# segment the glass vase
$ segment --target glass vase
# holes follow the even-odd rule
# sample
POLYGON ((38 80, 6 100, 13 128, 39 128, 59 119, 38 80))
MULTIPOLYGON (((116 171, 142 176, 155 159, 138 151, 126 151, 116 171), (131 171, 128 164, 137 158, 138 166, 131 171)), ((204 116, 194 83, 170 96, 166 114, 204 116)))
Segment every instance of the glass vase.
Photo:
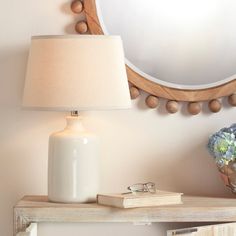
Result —
POLYGON ((236 160, 232 160, 234 161, 229 161, 228 164, 223 165, 225 166, 218 166, 218 169, 220 173, 221 177, 223 180, 226 186, 231 189, 231 190, 235 195, 236 193, 236 160))

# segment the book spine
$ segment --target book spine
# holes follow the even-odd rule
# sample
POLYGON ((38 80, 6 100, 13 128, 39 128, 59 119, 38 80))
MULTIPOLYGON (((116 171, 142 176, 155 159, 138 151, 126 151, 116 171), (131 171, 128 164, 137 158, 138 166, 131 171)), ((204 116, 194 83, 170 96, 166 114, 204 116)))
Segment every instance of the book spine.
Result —
POLYGON ((120 208, 124 208, 124 200, 121 198, 117 198, 106 196, 98 195, 97 198, 97 203, 101 205, 115 207, 120 208))

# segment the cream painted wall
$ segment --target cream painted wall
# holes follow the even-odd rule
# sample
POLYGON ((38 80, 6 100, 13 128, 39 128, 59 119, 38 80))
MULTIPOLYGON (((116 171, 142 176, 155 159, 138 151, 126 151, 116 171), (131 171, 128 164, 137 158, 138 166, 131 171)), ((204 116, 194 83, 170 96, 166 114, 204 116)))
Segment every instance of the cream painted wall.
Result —
MULTIPOLYGON (((117 191, 124 191, 126 186, 133 183, 143 181, 155 181, 161 189, 180 191, 189 194, 220 196, 232 196, 224 186, 219 178, 215 167, 205 148, 208 135, 223 126, 229 125, 235 121, 236 109, 230 109, 224 100, 225 106, 222 112, 218 114, 211 114, 206 112, 206 107, 201 115, 194 117, 188 116, 184 111, 184 107, 178 115, 166 115, 163 101, 159 110, 149 110, 144 106, 145 93, 141 98, 133 102, 133 108, 127 111, 93 112, 84 114, 85 118, 85 124, 89 129, 98 133, 102 140, 102 191, 110 192, 117 191)), ((64 113, 27 111, 21 110, 21 100, 27 56, 31 35, 42 34, 62 34, 66 32, 71 32, 76 17, 71 14, 68 0, 40 1, 24 0, 0 1, 0 27, 1 31, 0 42, 0 108, 1 112, 0 123, 0 236, 12 236, 12 206, 25 194, 47 194, 47 140, 50 133, 65 126, 64 113)), ((114 235, 165 235, 166 228, 174 228, 178 225, 156 224, 147 228, 141 226, 137 228, 127 224, 84 224, 58 225, 42 224, 39 228, 40 236, 55 235, 59 236, 66 235, 69 230, 71 236, 80 234, 89 235, 114 235)))

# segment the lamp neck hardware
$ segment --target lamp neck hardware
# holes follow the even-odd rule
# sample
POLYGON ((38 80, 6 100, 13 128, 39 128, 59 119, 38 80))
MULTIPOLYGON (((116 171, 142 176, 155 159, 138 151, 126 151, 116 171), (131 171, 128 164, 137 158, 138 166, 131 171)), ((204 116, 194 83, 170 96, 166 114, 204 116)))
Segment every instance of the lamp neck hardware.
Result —
POLYGON ((71 116, 76 117, 78 117, 79 113, 78 111, 71 111, 71 116))

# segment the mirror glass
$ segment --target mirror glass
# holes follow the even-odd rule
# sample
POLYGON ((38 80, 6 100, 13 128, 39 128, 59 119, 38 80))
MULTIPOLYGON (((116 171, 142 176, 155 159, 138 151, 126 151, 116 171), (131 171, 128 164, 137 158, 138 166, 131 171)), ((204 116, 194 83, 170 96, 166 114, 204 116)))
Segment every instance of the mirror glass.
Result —
POLYGON ((105 34, 120 35, 123 41, 127 63, 134 70, 148 79, 169 87, 192 89, 198 89, 212 87, 230 81, 236 77, 236 4, 235 0, 143 0, 97 0, 96 3, 99 20, 105 34))

